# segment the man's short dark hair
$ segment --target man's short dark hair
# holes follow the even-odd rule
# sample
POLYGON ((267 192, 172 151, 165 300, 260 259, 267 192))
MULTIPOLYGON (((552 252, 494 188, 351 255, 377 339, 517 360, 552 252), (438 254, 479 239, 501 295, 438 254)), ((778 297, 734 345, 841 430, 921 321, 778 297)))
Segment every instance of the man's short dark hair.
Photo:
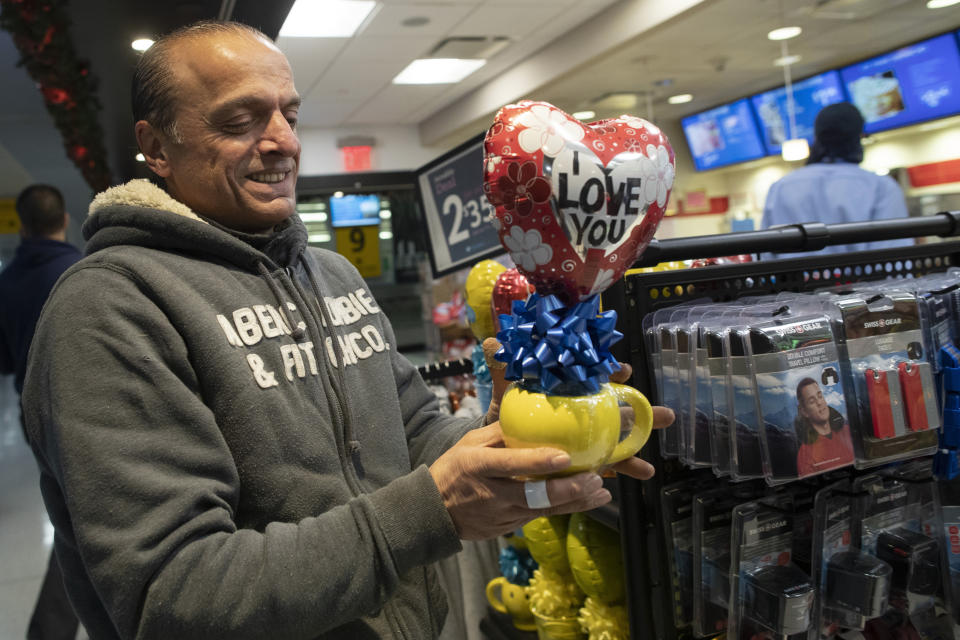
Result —
POLYGON ((219 33, 231 33, 241 35, 246 35, 271 41, 265 34, 251 26, 236 22, 207 20, 194 23, 179 28, 174 31, 159 38, 140 58, 133 75, 131 95, 134 122, 145 120, 169 138, 177 142, 182 141, 176 126, 176 108, 174 74, 170 61, 170 55, 174 45, 181 40, 219 33))
POLYGON ((861 139, 865 122, 863 116, 855 105, 844 101, 826 106, 816 116, 814 126, 814 141, 807 164, 829 161, 842 161, 857 164, 863 161, 863 151, 861 139))
POLYGON ((51 185, 41 184, 34 184, 24 189, 18 196, 15 203, 15 208, 26 236, 50 236, 62 230, 65 225, 65 208, 63 196, 59 190, 51 185))
POLYGON ((803 388, 812 384, 816 385, 817 383, 815 379, 808 377, 804 377, 798 384, 796 389, 796 393, 798 401, 801 405, 803 404, 802 391, 803 388))

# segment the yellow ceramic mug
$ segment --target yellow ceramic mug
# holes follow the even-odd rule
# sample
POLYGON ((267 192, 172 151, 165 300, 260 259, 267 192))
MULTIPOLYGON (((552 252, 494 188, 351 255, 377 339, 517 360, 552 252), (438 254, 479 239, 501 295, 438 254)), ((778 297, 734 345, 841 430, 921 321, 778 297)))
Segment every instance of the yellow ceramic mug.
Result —
POLYGON ((512 618, 514 626, 521 630, 528 631, 534 631, 536 626, 529 602, 526 587, 510 583, 506 577, 500 576, 490 581, 486 588, 486 597, 493 608, 502 613, 508 613, 512 618))
POLYGON ((653 420, 652 409, 644 395, 630 386, 613 383, 603 384, 599 393, 579 396, 560 396, 531 391, 518 384, 511 385, 501 401, 500 422, 506 446, 513 448, 553 447, 567 451, 571 457, 571 466, 559 475, 565 475, 587 470, 596 470, 603 466, 618 462, 636 454, 649 438, 653 420), (619 442, 621 419, 619 406, 621 402, 632 407, 634 414, 633 425, 628 435, 619 442))

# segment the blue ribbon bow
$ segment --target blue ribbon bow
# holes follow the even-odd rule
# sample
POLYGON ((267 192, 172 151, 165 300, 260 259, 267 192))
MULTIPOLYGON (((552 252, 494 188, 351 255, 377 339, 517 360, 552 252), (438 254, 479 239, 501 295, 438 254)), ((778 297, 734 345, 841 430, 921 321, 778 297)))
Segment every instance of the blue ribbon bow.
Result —
POLYGON ((528 385, 541 387, 549 395, 585 395, 596 393, 608 379, 610 374, 620 369, 620 365, 609 351, 609 347, 624 336, 615 329, 617 314, 611 310, 599 314, 599 297, 595 294, 571 307, 564 307, 554 295, 541 296, 533 293, 527 301, 513 301, 513 315, 500 315, 501 330, 496 334, 501 346, 494 359, 507 364, 505 378, 509 380, 521 380, 528 385))

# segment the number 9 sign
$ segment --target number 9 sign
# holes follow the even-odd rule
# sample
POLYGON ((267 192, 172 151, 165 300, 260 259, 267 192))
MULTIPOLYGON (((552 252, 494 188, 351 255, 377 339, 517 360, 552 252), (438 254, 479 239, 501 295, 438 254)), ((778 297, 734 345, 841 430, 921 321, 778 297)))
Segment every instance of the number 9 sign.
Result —
POLYGON ((494 209, 484 194, 482 181, 483 139, 481 135, 423 167, 417 171, 417 185, 429 236, 431 261, 434 278, 471 265, 483 259, 504 253, 494 224, 494 209))

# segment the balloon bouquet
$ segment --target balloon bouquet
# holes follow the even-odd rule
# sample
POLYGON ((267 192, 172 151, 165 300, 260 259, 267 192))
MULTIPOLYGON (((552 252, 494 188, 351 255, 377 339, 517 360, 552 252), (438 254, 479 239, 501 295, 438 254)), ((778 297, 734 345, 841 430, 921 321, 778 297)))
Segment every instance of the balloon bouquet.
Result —
POLYGON ((614 311, 599 312, 599 294, 619 279, 648 245, 664 213, 674 176, 674 154, 664 134, 650 122, 629 116, 583 124, 547 103, 525 101, 501 108, 485 138, 484 192, 496 209, 495 223, 501 240, 520 271, 537 290, 525 303, 514 302, 512 316, 500 316, 498 361, 506 363, 506 379, 516 381, 501 401, 500 418, 506 444, 515 447, 555 446, 568 451, 574 461, 567 473, 597 468, 633 456, 647 440, 652 420, 650 406, 635 388, 607 383, 609 375, 620 367, 608 348, 623 335, 615 330, 616 315, 614 311), (620 442, 618 402, 629 403, 637 416, 630 434, 620 442))
MULTIPOLYGON (((524 101, 501 108, 485 138, 484 193, 495 209, 498 235, 520 272, 536 289, 528 299, 512 302, 512 315, 500 315, 497 337, 501 345, 494 358, 506 366, 506 380, 514 381, 501 400, 500 422, 507 447, 557 447, 569 452, 572 462, 565 474, 597 469, 635 455, 650 436, 653 413, 647 400, 634 388, 608 382, 609 376, 620 368, 608 348, 623 336, 615 330, 616 312, 599 312, 599 294, 619 279, 647 247, 664 213, 674 179, 675 156, 665 135, 650 122, 626 115, 585 125, 545 102, 524 101), (621 440, 621 402, 633 408, 634 418, 629 434, 621 440)), ((582 589, 565 579, 564 563, 542 562, 541 572, 531 584, 531 610, 549 615, 583 600, 582 589)), ((537 509, 550 506, 542 478, 525 483, 528 505, 537 509)), ((595 629, 601 607, 593 606, 585 614, 595 629)), ((554 527, 563 519, 551 519, 554 527)))

